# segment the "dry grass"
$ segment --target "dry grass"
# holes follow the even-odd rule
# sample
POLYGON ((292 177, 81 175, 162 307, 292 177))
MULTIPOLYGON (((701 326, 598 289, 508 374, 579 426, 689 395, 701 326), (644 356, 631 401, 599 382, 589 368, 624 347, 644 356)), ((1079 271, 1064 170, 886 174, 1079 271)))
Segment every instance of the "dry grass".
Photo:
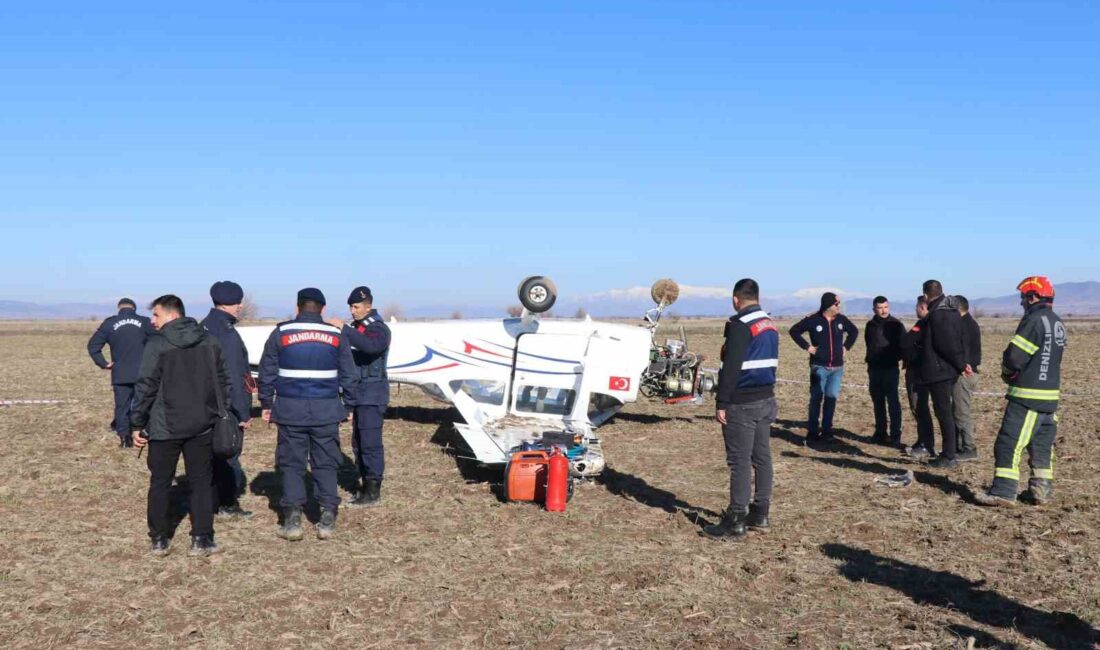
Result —
MULTIPOLYGON (((247 438, 244 464, 252 487, 243 502, 257 514, 250 522, 216 524, 224 554, 199 561, 185 556, 187 521, 182 522, 173 554, 161 561, 147 556, 144 517, 147 472, 134 453, 118 449, 107 425, 111 401, 107 377, 88 360, 82 347, 94 324, 0 325, 0 399, 58 397, 76 400, 66 405, 0 408, 0 518, 0 646, 17 648, 182 646, 233 647, 482 647, 917 648, 986 647, 1089 648, 1100 632, 1100 542, 1096 537, 1100 500, 1100 406, 1084 396, 1064 401, 1058 451, 1058 504, 1041 509, 987 510, 969 504, 965 496, 987 482, 992 469, 989 454, 1003 404, 997 396, 976 398, 982 459, 950 474, 916 469, 917 483, 901 490, 869 486, 876 475, 909 467, 892 451, 865 443, 872 430, 866 392, 846 388, 837 415, 842 442, 827 452, 798 447, 807 388, 791 384, 779 386, 780 420, 775 429, 776 488, 773 532, 730 544, 699 538, 698 529, 725 505, 727 474, 712 408, 636 404, 601 430, 611 466, 602 482, 583 485, 563 516, 496 500, 484 473, 458 467, 446 452, 450 411, 406 388, 397 393, 386 430, 388 469, 383 508, 342 512, 336 539, 289 544, 274 537, 274 430, 258 427, 247 438)), ((1066 389, 1096 393, 1100 375, 1100 333, 1072 327, 1066 389)), ((692 348, 717 351, 719 322, 686 322, 692 348)), ((806 374, 803 355, 784 337, 781 376, 800 380, 806 374)), ((852 360, 846 381, 857 384, 866 376, 859 359, 852 360)), ((992 334, 985 344, 993 361, 1005 337, 992 334)), ((982 390, 998 390, 992 371, 983 378, 982 390)))

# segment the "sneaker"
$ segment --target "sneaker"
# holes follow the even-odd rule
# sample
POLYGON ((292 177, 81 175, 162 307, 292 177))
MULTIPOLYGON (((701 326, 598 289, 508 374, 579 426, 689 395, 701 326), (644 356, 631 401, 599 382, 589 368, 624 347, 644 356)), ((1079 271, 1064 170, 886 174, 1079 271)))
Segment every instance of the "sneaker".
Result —
POLYGON ((760 532, 767 532, 770 528, 767 508, 760 508, 754 505, 750 505, 750 510, 746 519, 745 524, 748 528, 760 532))
POLYGON ((380 492, 381 483, 378 481, 365 481, 363 490, 359 492, 355 498, 349 502, 348 506, 355 507, 371 507, 379 505, 381 497, 380 492))
POLYGON ((252 517, 252 512, 243 509, 238 502, 232 505, 220 507, 215 514, 215 517, 220 520, 246 520, 252 517))
POLYGON ((970 462, 979 460, 979 456, 976 449, 968 449, 966 450, 957 452, 956 456, 956 460, 960 462, 970 462))
POLYGON ((329 539, 334 535, 337 511, 334 507, 333 509, 323 509, 321 513, 320 519, 317 525, 316 532, 318 539, 325 540, 329 539))
POLYGON ((303 538, 304 534, 301 523, 302 517, 301 509, 293 507, 284 509, 283 516, 283 524, 276 530, 276 535, 281 538, 290 541, 299 541, 303 538))
POLYGON ((1015 507, 1017 503, 1015 499, 1003 497, 986 492, 979 492, 974 494, 974 500, 978 505, 993 507, 1015 507))
POLYGON ((222 549, 215 543, 213 534, 208 535, 196 535, 192 536, 192 545, 188 554, 193 557, 203 557, 219 553, 222 549))
POLYGON ((958 461, 953 458, 948 458, 942 455, 940 455, 928 463, 928 466, 935 469, 953 469, 958 467, 958 461))
POLYGON ((707 536, 718 539, 733 539, 742 537, 747 534, 746 521, 747 513, 737 512, 727 509, 723 514, 719 523, 705 526, 702 531, 707 536))
POLYGON ((922 446, 916 445, 915 446, 904 449, 903 454, 911 458, 920 459, 929 458, 932 454, 922 446))
POLYGON ((171 552, 170 540, 167 536, 161 536, 152 539, 150 545, 150 553, 156 557, 165 557, 171 552))

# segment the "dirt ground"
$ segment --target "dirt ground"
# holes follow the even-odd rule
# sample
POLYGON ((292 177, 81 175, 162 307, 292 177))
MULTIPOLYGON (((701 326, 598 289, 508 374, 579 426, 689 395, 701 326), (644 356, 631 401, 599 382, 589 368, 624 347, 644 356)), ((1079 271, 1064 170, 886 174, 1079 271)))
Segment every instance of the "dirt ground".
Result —
MULTIPOLYGON (((793 382, 779 385, 780 419, 772 430, 776 477, 772 531, 729 543, 700 538, 699 526, 716 520, 727 499, 728 472, 712 405, 676 407, 647 402, 635 403, 600 430, 610 466, 602 480, 582 485, 564 515, 498 500, 492 488, 498 476, 459 465, 449 452, 454 412, 409 388, 396 389, 386 428, 387 474, 382 508, 341 512, 335 540, 289 543, 274 537, 278 482, 273 470, 275 431, 261 424, 247 436, 243 460, 250 482, 242 503, 256 514, 250 521, 215 524, 224 553, 205 560, 186 556, 188 521, 179 524, 173 554, 162 560, 148 556, 144 509, 148 471, 132 450, 121 450, 108 426, 112 405, 108 376, 93 365, 83 348, 96 323, 0 323, 0 400, 60 398, 67 404, 0 406, 0 646, 8 648, 98 647, 325 648, 485 647, 732 648, 1087 648, 1100 646, 1100 332, 1095 324, 1071 323, 1061 416, 1055 505, 990 511, 969 503, 971 492, 987 484, 992 472, 991 448, 1003 406, 1000 396, 975 398, 981 459, 950 472, 930 471, 866 440, 874 429, 863 367, 861 341, 850 358, 837 417, 839 443, 819 450, 801 446, 807 386, 793 382), (875 477, 912 468, 918 481, 906 488, 874 487, 875 477)), ((997 361, 1012 323, 987 321, 985 339, 987 367, 980 390, 998 392, 997 361)), ((719 345, 720 321, 686 321, 690 348, 714 355, 719 345)), ((801 382, 807 376, 805 355, 783 334, 780 377, 801 382)), ((350 457, 340 476, 346 487, 355 477, 350 457)), ((906 413, 905 440, 916 438, 913 423, 906 413)), ((344 453, 351 453, 347 427, 342 430, 344 453)))

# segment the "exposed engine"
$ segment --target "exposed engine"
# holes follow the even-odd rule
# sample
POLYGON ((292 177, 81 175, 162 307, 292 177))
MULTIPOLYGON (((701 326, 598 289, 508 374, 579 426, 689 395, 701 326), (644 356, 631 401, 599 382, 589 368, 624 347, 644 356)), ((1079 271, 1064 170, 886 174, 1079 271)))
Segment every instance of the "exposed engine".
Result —
POLYGON ((664 399, 666 403, 694 402, 702 403, 704 394, 715 391, 717 385, 717 369, 702 366, 707 357, 688 351, 685 331, 681 325, 679 329, 680 339, 666 338, 663 344, 658 343, 656 332, 660 319, 665 309, 675 302, 679 294, 679 286, 669 278, 656 281, 651 289, 651 296, 657 306, 645 313, 646 327, 650 329, 653 340, 650 355, 650 364, 642 374, 640 392, 647 397, 664 399))

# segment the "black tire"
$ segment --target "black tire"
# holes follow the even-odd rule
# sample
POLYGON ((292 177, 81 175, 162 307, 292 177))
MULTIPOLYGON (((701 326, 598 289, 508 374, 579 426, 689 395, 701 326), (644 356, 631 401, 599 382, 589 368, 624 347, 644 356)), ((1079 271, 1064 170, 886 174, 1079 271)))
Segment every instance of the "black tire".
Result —
POLYGON ((543 313, 550 310, 556 301, 557 293, 554 283, 544 276, 532 276, 524 280, 519 286, 518 295, 521 304, 531 313, 543 313))

